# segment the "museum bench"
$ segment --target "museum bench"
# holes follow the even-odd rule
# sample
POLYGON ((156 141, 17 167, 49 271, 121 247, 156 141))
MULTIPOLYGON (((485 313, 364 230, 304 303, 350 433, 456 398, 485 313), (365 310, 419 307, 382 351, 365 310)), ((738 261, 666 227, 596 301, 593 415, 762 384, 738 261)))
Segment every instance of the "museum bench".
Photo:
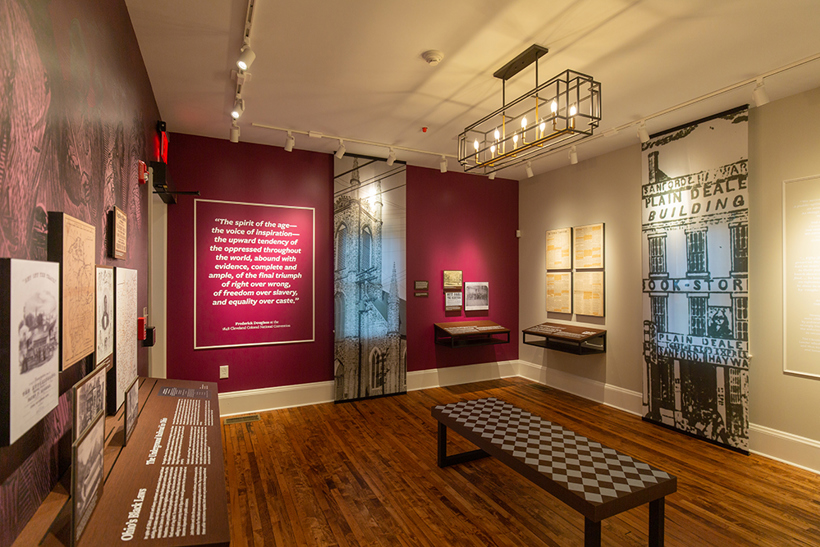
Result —
POLYGON ((486 320, 476 320, 474 321, 466 321, 435 323, 434 328, 435 343, 454 348, 468 347, 498 344, 505 344, 510 342, 510 330, 492 321, 486 320))
POLYGON ((581 355, 606 353, 606 330, 574 325, 546 322, 522 330, 522 342, 528 345, 581 355), (528 340, 527 335, 531 336, 528 340))
POLYGON ((585 517, 585 547, 601 546, 601 520, 644 504, 649 503, 649 545, 662 547, 664 539, 664 497, 676 491, 677 481, 676 477, 550 422, 496 398, 488 398, 434 406, 431 414, 438 422, 437 461, 439 468, 492 456, 536 484, 585 517), (447 427, 476 445, 479 449, 447 456, 447 427))

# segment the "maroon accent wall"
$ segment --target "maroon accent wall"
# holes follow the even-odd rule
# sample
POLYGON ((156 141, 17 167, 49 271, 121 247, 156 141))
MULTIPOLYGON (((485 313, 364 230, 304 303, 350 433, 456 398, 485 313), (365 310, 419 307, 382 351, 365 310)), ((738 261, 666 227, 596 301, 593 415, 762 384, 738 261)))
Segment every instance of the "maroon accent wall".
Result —
POLYGON ((518 227, 518 182, 499 178, 491 181, 485 177, 414 167, 407 167, 407 303, 408 371, 433 369, 461 365, 518 359, 518 292, 519 288, 518 241, 515 233, 518 227), (455 349, 434 344, 434 323, 469 319, 489 319, 511 330, 511 344, 506 344, 455 349), (490 290, 489 311, 444 312, 443 269, 463 270, 463 281, 488 281, 490 290), (429 297, 415 298, 412 291, 414 280, 429 280, 429 297))
POLYGON ((220 392, 237 391, 333 380, 333 264, 332 260, 333 170, 332 155, 296 150, 290 153, 281 148, 180 134, 171 134, 168 163, 172 186, 179 191, 200 191, 203 199, 309 207, 315 208, 315 312, 315 342, 197 350, 193 350, 194 196, 178 196, 178 203, 168 206, 168 246, 167 321, 168 327, 167 376, 172 379, 211 381, 218 382, 220 392), (230 378, 219 381, 219 365, 230 365, 230 378))

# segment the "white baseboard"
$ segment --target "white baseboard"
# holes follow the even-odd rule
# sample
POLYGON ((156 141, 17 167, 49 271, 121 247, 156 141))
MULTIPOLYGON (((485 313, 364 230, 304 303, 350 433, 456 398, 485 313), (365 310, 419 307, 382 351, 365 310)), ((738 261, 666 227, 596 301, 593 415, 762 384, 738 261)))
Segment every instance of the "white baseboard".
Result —
POLYGON ((220 417, 257 412, 331 402, 334 402, 335 392, 335 381, 319 382, 223 393, 219 393, 220 417))
POLYGON ((518 361, 502 361, 495 362, 475 364, 444 368, 407 372, 407 390, 411 391, 430 388, 450 386, 479 381, 512 377, 518 376, 518 361))
POLYGON ((820 474, 820 441, 810 439, 756 424, 750 424, 750 451, 757 454, 820 474))

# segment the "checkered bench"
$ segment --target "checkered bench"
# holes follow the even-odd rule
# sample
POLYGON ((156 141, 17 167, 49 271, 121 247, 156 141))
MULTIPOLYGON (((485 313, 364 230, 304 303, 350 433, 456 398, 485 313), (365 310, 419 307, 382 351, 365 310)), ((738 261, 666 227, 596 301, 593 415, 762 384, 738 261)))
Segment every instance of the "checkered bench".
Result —
POLYGON ((601 520, 645 503, 650 503, 649 542, 651 546, 662 546, 664 538, 664 497, 676 491, 676 477, 588 439, 496 398, 487 398, 432 407, 432 415, 438 422, 438 466, 443 467, 492 455, 585 516, 585 546, 601 546, 601 520), (447 427, 451 429, 476 445, 478 450, 448 456, 446 452, 447 427))

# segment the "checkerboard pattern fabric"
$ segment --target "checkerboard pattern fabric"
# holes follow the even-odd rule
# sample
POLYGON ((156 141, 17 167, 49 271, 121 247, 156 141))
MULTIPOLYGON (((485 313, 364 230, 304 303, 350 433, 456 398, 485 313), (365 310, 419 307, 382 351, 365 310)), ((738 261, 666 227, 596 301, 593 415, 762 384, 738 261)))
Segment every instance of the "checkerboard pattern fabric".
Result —
POLYGON ((669 474, 586 438, 496 398, 488 398, 437 406, 434 409, 502 449, 527 465, 580 496, 593 505, 605 503, 667 480, 674 479, 669 474))

